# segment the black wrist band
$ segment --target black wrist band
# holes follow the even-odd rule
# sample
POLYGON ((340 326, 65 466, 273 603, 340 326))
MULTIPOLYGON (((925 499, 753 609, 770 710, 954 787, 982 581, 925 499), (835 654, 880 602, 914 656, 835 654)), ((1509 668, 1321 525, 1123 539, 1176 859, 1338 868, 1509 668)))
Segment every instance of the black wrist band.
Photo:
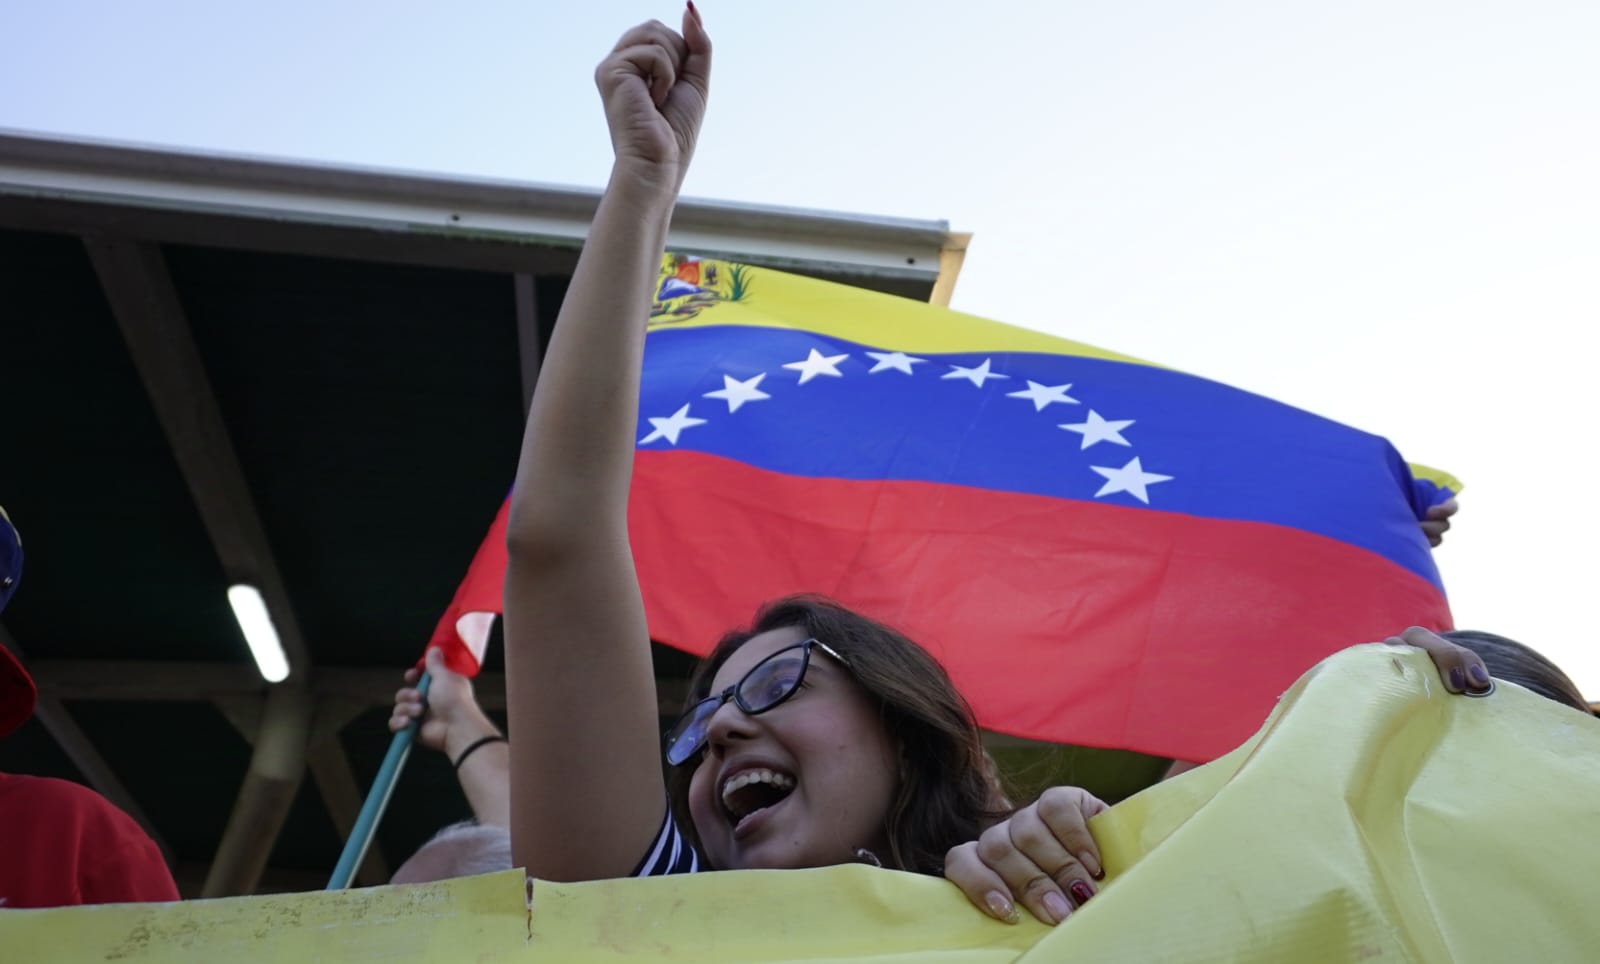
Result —
POLYGON ((478 749, 485 745, 498 742, 503 743, 508 742, 507 738, 503 735, 497 733, 482 737, 467 746, 454 761, 454 767, 457 771, 469 756, 478 749))

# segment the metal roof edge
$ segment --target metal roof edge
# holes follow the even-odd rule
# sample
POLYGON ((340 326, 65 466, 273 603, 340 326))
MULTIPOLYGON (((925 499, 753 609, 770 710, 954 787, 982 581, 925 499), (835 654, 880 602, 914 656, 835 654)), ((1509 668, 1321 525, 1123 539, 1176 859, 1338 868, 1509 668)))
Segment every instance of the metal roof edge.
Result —
MULTIPOLYGON (((193 150, 0 128, 0 194, 206 211, 225 210, 264 217, 344 223, 371 220, 436 233, 441 230, 545 241, 581 241, 602 193, 596 188, 426 173, 387 168, 304 162, 232 153, 193 150)), ((680 201, 674 214, 673 244, 734 252, 759 237, 770 237, 786 247, 817 248, 822 261, 914 275, 937 275, 938 260, 927 253, 944 248, 951 233, 947 222, 688 198, 680 201)), ((789 252, 798 265, 812 260, 789 252)))

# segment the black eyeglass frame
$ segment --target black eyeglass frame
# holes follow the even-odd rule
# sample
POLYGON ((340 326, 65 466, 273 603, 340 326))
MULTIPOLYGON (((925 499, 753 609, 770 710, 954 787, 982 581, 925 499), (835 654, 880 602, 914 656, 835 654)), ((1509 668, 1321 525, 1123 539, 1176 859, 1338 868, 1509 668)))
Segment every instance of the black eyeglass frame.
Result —
POLYGON ((800 690, 808 672, 813 648, 819 649, 848 670, 850 664, 844 657, 831 647, 815 638, 808 638, 769 654, 753 666, 738 680, 718 693, 699 700, 677 718, 664 736, 664 754, 669 766, 683 766, 703 750, 707 742, 709 721, 724 704, 732 700, 741 711, 750 716, 761 715, 788 701, 800 690), (802 663, 793 685, 771 702, 755 709, 744 697, 741 691, 745 683, 770 661, 795 649, 802 649, 802 663), (703 720, 705 727, 691 749, 674 754, 674 746, 690 732, 689 725, 696 719, 703 720))

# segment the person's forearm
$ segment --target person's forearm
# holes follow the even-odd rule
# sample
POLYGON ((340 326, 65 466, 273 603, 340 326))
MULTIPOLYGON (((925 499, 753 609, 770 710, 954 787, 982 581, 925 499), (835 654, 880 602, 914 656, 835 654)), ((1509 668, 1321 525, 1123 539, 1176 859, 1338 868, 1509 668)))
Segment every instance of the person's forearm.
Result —
POLYGON ((643 608, 628 542, 627 503, 632 470, 643 346, 653 284, 658 276, 673 195, 618 169, 606 191, 568 291, 540 374, 509 512, 505 615, 507 691, 510 706, 514 853, 529 872, 547 879, 589 879, 627 874, 660 822, 666 799, 661 774, 655 681, 643 608))
POLYGON ((510 829, 510 795, 509 752, 507 744, 501 742, 482 747, 469 758, 458 772, 458 779, 475 817, 479 823, 510 829))
POLYGON ((630 29, 595 71, 617 160, 562 306, 535 390, 508 515, 504 614, 510 746, 513 854, 530 874, 551 880, 576 880, 625 875, 637 864, 661 824, 667 804, 661 765, 655 684, 644 608, 628 538, 628 497, 633 465, 646 325, 676 194, 702 119, 710 66, 710 40, 692 8, 685 12, 682 36, 654 21, 630 29))
POLYGON ((477 821, 481 824, 510 828, 510 786, 508 745, 503 740, 474 745, 487 738, 501 736, 501 731, 485 716, 479 715, 472 720, 450 727, 442 750, 452 764, 460 762, 456 769, 457 780, 477 821))
POLYGON ((561 551, 577 541, 593 544, 594 525, 624 526, 633 454, 645 330, 676 190, 619 164, 600 203, 584 251, 565 296, 530 411, 508 519, 508 544, 513 556, 536 559, 550 551, 561 551))

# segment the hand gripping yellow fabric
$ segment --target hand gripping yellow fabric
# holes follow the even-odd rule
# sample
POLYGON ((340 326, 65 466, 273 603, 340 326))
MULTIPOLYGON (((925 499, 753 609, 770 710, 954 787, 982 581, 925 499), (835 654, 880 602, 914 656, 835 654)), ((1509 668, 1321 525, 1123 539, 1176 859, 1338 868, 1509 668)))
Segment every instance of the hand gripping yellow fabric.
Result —
POLYGON ((1024 961, 1432 961, 1535 962, 1593 960, 1600 951, 1600 915, 1592 907, 1600 856, 1600 722, 1504 683, 1489 700, 1448 696, 1424 655, 1376 644, 1339 653, 1299 680, 1255 738, 1230 755, 1124 802, 1092 823, 1110 874, 1101 894, 1059 928, 989 921, 942 880, 852 866, 801 872, 748 872, 572 885, 535 882, 530 914, 519 871, 430 885, 153 905, 0 912, 0 958, 9 964, 112 960, 246 964, 407 960, 452 962, 605 961, 926 961, 954 964, 1024 961))

